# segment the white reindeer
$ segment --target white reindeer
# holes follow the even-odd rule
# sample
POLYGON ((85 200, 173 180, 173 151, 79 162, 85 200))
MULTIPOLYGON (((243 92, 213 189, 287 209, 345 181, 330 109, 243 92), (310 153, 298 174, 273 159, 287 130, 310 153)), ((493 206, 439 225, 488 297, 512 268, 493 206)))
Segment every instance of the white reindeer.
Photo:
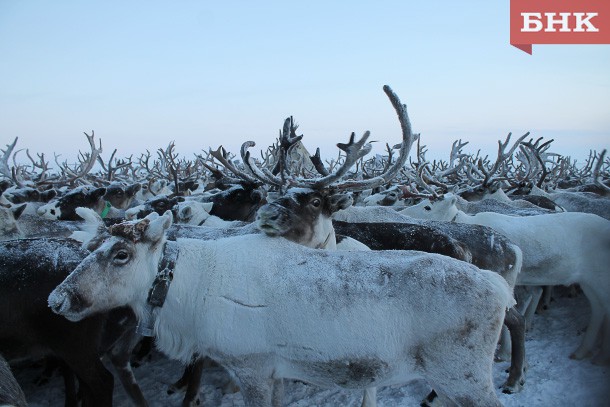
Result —
POLYGON ((598 333, 602 332, 602 349, 592 360, 596 364, 610 364, 610 296, 610 221, 593 214, 568 212, 525 217, 518 217, 489 212, 468 215, 456 208, 456 197, 448 193, 444 198, 436 201, 425 200, 418 204, 402 210, 401 214, 422 219, 433 219, 488 226, 505 235, 523 250, 523 266, 517 281, 517 285, 567 285, 578 283, 590 302, 592 313, 590 321, 581 344, 571 357, 577 359, 587 358, 593 355, 598 333))
POLYGON ((180 223, 192 225, 205 226, 219 228, 226 228, 242 226, 246 223, 239 221, 227 221, 210 214, 211 211, 214 204, 213 202, 201 202, 192 200, 177 203, 177 223, 180 223))
POLYGON ((17 206, 8 204, 6 205, 0 203, 0 240, 5 240, 23 238, 25 235, 20 226, 18 220, 27 205, 23 204, 17 206))
POLYGON ((172 224, 172 215, 168 212, 162 216, 152 214, 138 222, 129 222, 110 228, 111 236, 101 243, 49 296, 49 307, 74 322, 102 310, 129 304, 141 318, 148 314, 147 298, 162 258, 177 256, 172 281, 163 306, 153 310, 157 346, 170 357, 188 362, 195 353, 212 357, 234 374, 240 384, 246 406, 271 406, 274 380, 284 378, 303 380, 316 385, 354 389, 401 384, 416 378, 425 378, 445 400, 460 405, 500 406, 492 381, 493 356, 506 309, 514 304, 509 287, 500 276, 448 257, 420 252, 393 251, 383 252, 332 252, 307 248, 280 238, 252 235, 209 241, 179 239, 175 242, 166 242, 163 232, 172 224))

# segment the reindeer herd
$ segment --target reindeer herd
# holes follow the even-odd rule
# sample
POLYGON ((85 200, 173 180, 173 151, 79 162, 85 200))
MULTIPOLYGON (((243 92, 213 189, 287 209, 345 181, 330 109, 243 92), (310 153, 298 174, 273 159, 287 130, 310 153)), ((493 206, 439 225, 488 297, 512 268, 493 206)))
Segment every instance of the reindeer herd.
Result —
POLYGON ((149 405, 132 372, 136 349, 143 353, 152 344, 170 358, 184 362, 186 372, 170 389, 186 388, 183 406, 197 406, 200 382, 206 366, 215 362, 230 373, 247 406, 281 406, 284 379, 362 391, 362 407, 376 406, 376 389, 424 378, 431 391, 421 405, 501 406, 491 377, 495 359, 511 361, 501 392, 517 393, 526 385, 525 338, 537 307, 547 301, 553 285, 572 285, 581 290, 591 306, 591 316, 580 346, 568 357, 610 365, 610 205, 608 180, 610 161, 593 151, 584 165, 549 151, 551 141, 527 140, 527 134, 510 144, 511 135, 499 142, 497 158, 462 153, 466 143, 454 141, 448 161, 429 161, 418 134, 413 133, 406 108, 387 85, 383 88, 398 116, 403 139, 383 155, 367 158, 372 149, 368 132, 338 144, 339 157, 323 161, 319 149, 312 157, 306 152, 292 118, 287 118, 276 143, 257 159, 250 153, 255 142, 245 141, 237 157, 220 147, 187 160, 176 155, 173 142, 154 159, 148 151, 139 158, 102 160, 102 145, 86 133, 91 149, 72 166, 56 157, 54 170, 40 153, 35 160, 26 149, 30 164, 18 164, 17 138, 2 151, 0 166, 0 405, 26 406, 26 398, 8 367, 43 361, 46 375, 58 370, 64 380, 66 406, 112 406, 114 381, 118 378, 134 406, 149 405), (115 367, 112 375, 102 358, 115 367))

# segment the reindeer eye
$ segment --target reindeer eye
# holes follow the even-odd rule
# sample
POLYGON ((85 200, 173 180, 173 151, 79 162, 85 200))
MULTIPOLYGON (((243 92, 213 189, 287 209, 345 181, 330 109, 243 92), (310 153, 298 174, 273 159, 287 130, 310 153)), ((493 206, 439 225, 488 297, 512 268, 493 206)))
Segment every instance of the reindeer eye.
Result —
POLYGON ((431 210, 431 206, 427 205, 425 207, 424 205, 424 209, 427 211, 430 211, 431 210))
POLYGON ((316 208, 320 206, 321 204, 321 200, 318 198, 314 198, 316 199, 313 199, 310 203, 312 206, 316 208))
POLYGON ((113 261, 113 262, 117 264, 125 264, 130 258, 130 253, 126 250, 118 250, 114 256, 113 261))

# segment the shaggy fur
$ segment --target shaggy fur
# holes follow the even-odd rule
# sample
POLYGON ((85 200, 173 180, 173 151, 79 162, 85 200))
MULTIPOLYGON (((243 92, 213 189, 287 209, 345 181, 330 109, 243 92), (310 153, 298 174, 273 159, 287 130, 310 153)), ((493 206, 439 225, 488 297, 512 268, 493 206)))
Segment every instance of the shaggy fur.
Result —
MULTIPOLYGON (((255 234, 212 241, 181 239, 174 243, 180 251, 172 283, 165 304, 158 312, 155 328, 159 348, 173 358, 188 362, 194 353, 211 356, 238 377, 247 406, 270 406, 273 378, 293 378, 328 387, 359 388, 402 383, 422 376, 443 396, 460 405, 500 406, 491 378, 494 352, 505 310, 514 304, 509 287, 498 275, 448 257, 418 252, 332 252, 308 249, 285 240, 255 234)), ((113 306, 130 304, 139 315, 143 313, 147 292, 154 279, 165 239, 164 232, 171 224, 171 214, 150 221, 141 244, 115 236, 102 243, 49 297, 49 306, 72 321, 113 306), (89 307, 75 306, 74 295, 84 298, 89 307)))

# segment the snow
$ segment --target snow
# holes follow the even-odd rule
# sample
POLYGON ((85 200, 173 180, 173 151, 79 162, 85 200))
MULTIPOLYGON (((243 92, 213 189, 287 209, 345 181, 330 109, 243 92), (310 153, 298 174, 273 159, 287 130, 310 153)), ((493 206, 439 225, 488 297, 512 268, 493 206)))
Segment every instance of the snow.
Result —
MULTIPOLYGON (((527 336, 526 345, 528 368, 525 386, 519 394, 498 394, 505 407, 530 406, 570 406, 593 407, 607 405, 610 394, 610 367, 594 366, 587 360, 578 361, 569 359, 568 355, 578 346, 589 318, 589 308, 586 298, 581 294, 576 298, 558 297, 551 304, 550 309, 535 317, 532 329, 527 336)), ((178 362, 169 360, 159 353, 154 351, 150 360, 134 370, 139 383, 152 407, 179 406, 183 396, 180 392, 169 396, 166 392, 167 387, 182 375, 182 366, 178 362)), ((287 382, 285 386, 284 406, 293 407, 317 406, 321 407, 360 406, 362 392, 322 389, 299 382, 287 382)), ((35 386, 32 381, 40 374, 41 368, 22 368, 15 371, 18 380, 22 386, 31 407, 63 407, 63 380, 55 375, 47 385, 35 386)), ((216 406, 223 407, 244 406, 240 392, 223 395, 221 388, 228 382, 228 377, 221 368, 205 370, 200 396, 202 406, 216 406)), ((418 381, 403 386, 383 388, 378 391, 378 407, 417 406, 430 390, 424 382, 418 381)), ((131 406, 120 384, 115 380, 114 406, 125 407, 131 406)), ((494 382, 498 388, 505 379, 508 362, 495 363, 494 372, 494 382)))

